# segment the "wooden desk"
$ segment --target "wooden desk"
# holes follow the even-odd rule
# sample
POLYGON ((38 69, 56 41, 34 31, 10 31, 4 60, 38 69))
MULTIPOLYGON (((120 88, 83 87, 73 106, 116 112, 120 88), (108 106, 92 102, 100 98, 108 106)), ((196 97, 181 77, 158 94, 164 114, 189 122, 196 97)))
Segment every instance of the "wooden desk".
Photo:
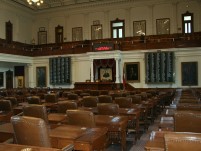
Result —
POLYGON ((65 122, 67 119, 67 115, 66 114, 58 113, 51 113, 49 114, 48 115, 48 120, 50 124, 58 124, 65 123, 65 122))
POLYGON ((0 142, 3 142, 11 138, 13 138, 13 128, 11 123, 4 123, 6 124, 1 124, 0 127, 0 142))
POLYGON ((145 151, 165 151, 165 145, 164 134, 167 132, 161 131, 152 131, 150 135, 150 140, 146 142, 148 143, 145 144, 145 151))
MULTIPOLYGON (((132 130, 136 131, 136 136, 133 142, 135 143, 139 137, 139 121, 141 110, 137 108, 119 108, 119 115, 122 115, 127 117, 128 119, 127 127, 128 129, 126 130, 130 131, 134 131, 132 130)), ((78 108, 78 109, 90 111, 94 113, 96 115, 98 115, 98 111, 97 107, 82 107, 78 108)))
POLYGON ((74 87, 75 85, 75 89, 82 90, 86 89, 97 90, 108 90, 119 89, 122 84, 111 82, 75 82, 74 87))
POLYGON ((139 120, 141 112, 141 110, 137 108, 119 108, 119 114, 125 116, 129 117, 128 118, 128 120, 127 131, 130 132, 135 131, 136 134, 134 138, 133 143, 136 143, 137 139, 140 138, 139 127, 139 120))
POLYGON ((106 137, 107 129, 99 128, 88 128, 79 126, 69 125, 63 125, 51 130, 50 133, 51 142, 53 147, 56 148, 62 148, 69 144, 74 144, 74 149, 77 150, 83 150, 90 151, 103 149, 104 150, 106 142, 106 137))
POLYGON ((126 150, 126 130, 128 121, 128 117, 124 116, 117 116, 101 115, 95 115, 95 118, 96 126, 107 127, 108 129, 109 142, 110 144, 115 143, 121 143, 121 150, 126 150))
POLYGON ((0 143, 0 151, 7 151, 5 150, 14 151, 61 151, 60 149, 48 148, 43 147, 29 146, 25 145, 11 144, 0 143))

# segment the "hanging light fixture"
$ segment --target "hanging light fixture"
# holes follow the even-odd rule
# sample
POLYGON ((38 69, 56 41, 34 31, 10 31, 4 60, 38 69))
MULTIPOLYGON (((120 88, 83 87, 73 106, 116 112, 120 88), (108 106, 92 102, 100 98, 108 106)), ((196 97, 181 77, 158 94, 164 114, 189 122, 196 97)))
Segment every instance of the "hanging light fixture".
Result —
POLYGON ((37 6, 41 6, 39 5, 43 4, 43 0, 27 0, 27 1, 31 6, 33 3, 36 4, 37 6))

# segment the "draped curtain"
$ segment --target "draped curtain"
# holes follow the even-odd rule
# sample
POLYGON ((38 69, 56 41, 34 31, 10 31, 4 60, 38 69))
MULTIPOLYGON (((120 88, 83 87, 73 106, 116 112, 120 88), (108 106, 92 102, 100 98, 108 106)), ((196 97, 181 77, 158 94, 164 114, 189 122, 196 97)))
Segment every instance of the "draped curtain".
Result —
POLYGON ((116 77, 116 66, 115 59, 95 59, 94 61, 93 59, 94 74, 95 80, 99 79, 100 78, 99 76, 100 72, 99 74, 100 70, 98 69, 103 68, 112 68, 112 81, 115 81, 116 77))

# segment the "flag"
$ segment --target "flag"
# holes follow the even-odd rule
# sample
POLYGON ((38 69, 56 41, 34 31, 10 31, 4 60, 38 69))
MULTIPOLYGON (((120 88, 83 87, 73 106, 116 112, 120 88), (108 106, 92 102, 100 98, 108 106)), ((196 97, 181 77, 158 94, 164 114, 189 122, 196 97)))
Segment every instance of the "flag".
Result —
POLYGON ((123 90, 127 89, 126 88, 126 84, 125 73, 125 69, 123 67, 123 80, 122 78, 123 82, 123 90))

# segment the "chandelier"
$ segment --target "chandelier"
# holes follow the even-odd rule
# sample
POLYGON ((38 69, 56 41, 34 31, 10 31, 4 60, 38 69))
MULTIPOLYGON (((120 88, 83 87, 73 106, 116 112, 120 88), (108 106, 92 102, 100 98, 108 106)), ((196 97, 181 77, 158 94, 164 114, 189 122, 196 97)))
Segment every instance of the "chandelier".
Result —
POLYGON ((27 1, 31 6, 33 3, 36 4, 37 6, 41 6, 39 5, 43 4, 43 0, 27 0, 27 1))

